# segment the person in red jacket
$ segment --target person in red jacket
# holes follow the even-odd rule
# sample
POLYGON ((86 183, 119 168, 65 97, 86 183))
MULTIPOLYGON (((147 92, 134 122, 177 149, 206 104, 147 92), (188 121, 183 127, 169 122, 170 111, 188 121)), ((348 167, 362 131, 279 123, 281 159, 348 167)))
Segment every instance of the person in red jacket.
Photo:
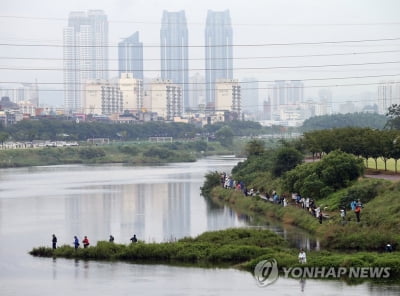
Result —
POLYGON ((88 239, 87 236, 84 236, 84 240, 83 238, 82 242, 84 246, 84 248, 87 248, 89 245, 90 244, 88 239))

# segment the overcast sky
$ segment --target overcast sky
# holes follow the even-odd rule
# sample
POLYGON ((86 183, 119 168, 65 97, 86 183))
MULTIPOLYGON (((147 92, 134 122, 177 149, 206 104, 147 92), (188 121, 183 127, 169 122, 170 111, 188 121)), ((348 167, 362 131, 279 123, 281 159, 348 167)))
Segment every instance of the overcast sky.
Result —
MULTIPOLYGON (((161 17, 163 9, 171 11, 185 10, 188 24, 190 45, 204 45, 204 30, 207 10, 222 10, 229 9, 233 27, 235 45, 254 45, 252 46, 234 46, 234 76, 239 80, 249 77, 262 81, 281 79, 305 79, 305 97, 315 97, 319 89, 325 86, 338 85, 331 88, 336 99, 348 98, 356 100, 358 94, 364 91, 376 92, 376 83, 385 79, 400 80, 400 76, 383 76, 400 74, 400 51, 400 40, 366 42, 304 45, 297 44, 274 46, 270 44, 383 39, 400 38, 400 0, 394 0, 257 0, 238 1, 234 0, 212 1, 208 0, 194 1, 172 0, 165 1, 147 0, 92 0, 88 1, 78 0, 61 1, 47 0, 19 0, 7 1, 3 0, 0 6, 0 43, 35 44, 62 44, 62 29, 66 25, 69 12, 78 10, 101 9, 107 14, 109 22, 109 45, 117 45, 118 41, 139 30, 141 40, 145 45, 158 45, 161 17), (351 76, 380 76, 367 78, 313 81, 307 79, 320 78, 337 78, 351 76), (326 65, 349 64, 370 64, 354 66, 326 66, 326 65), (369 84, 360 86, 341 86, 344 84, 369 84), (287 57, 302 55, 307 57, 287 57), (263 44, 268 46, 253 46, 263 44), (254 70, 249 68, 263 68, 254 70)), ((42 68, 57 68, 51 71, 5 70, 0 68, 0 82, 14 81, 27 82, 34 81, 36 77, 39 82, 62 82, 62 60, 26 60, 5 59, 5 57, 44 58, 62 58, 62 48, 40 47, 13 47, 0 45, 0 67, 19 68, 23 67, 42 68)), ((159 48, 144 48, 146 77, 158 77, 159 61, 149 61, 159 58, 159 48)), ((203 48, 190 48, 189 53, 191 74, 198 72, 203 73, 204 61, 203 48)), ((117 52, 117 48, 110 47, 110 76, 115 76, 117 52)), ((260 95, 265 98, 269 82, 262 82, 260 86, 260 95)), ((63 88, 60 84, 50 88, 63 88)), ((3 82, 0 87, 7 87, 3 82)))

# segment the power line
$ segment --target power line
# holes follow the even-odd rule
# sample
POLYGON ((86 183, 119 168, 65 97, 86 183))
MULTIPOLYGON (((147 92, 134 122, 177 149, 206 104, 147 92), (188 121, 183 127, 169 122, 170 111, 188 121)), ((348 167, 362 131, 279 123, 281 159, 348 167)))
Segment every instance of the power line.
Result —
MULTIPOLYGON (((287 81, 302 81, 300 82, 309 81, 314 81, 337 80, 357 79, 370 78, 376 78, 391 77, 395 77, 400 76, 400 72, 399 74, 391 74, 375 75, 353 76, 332 77, 330 78, 309 78, 297 80, 284 80, 287 81)), ((71 83, 63 82, 41 82, 11 81, 0 81, 0 84, 26 84, 33 85, 31 84, 44 85, 66 85, 71 83)), ((273 83, 278 80, 249 80, 247 81, 236 81, 240 84, 261 83, 273 83)), ((175 85, 207 85, 207 82, 188 82, 186 83, 182 82, 178 83, 172 83, 175 85)), ((86 85, 86 83, 80 82, 76 82, 72 85, 86 85)), ((223 81, 219 83, 232 83, 228 82, 223 81)))
MULTIPOLYGON (((368 85, 381 85, 382 83, 379 82, 375 83, 363 83, 341 84, 319 85, 292 86, 285 86, 284 89, 293 89, 314 88, 337 87, 363 86, 368 85)), ((87 91, 89 92, 92 90, 77 89, 73 90, 57 89, 38 89, 39 92, 56 92, 60 91, 65 92, 63 91, 70 92, 83 92, 87 91)), ((272 90, 276 88, 270 86, 268 87, 257 87, 241 88, 241 90, 272 90)), ((147 89, 143 91, 148 93, 155 92, 164 92, 168 90, 155 90, 147 89)), ((13 91, 16 89, 10 88, 0 88, 0 90, 7 91, 13 91)), ((191 92, 203 92, 204 90, 192 89, 191 92)), ((226 90, 226 89, 209 88, 205 90, 226 90)), ((400 84, 400 81, 394 81, 393 84, 400 84)))
MULTIPOLYGON (((400 22, 375 22, 373 23, 235 23, 231 25, 236 26, 308 26, 369 26, 387 26, 400 25, 400 22)), ((58 21, 67 22, 69 18, 44 17, 21 16, 9 15, 0 15, 0 18, 8 19, 35 20, 43 20, 58 21)), ((108 20, 108 23, 134 24, 144 24, 161 25, 161 22, 140 21, 120 20, 108 20)), ((190 22, 185 23, 191 25, 204 25, 204 23, 190 22)), ((171 24, 176 24, 175 22, 171 24)), ((181 24, 181 22, 178 23, 181 24)))
MULTIPOLYGON (((370 54, 391 53, 400 52, 400 50, 384 50, 380 51, 353 52, 342 53, 320 54, 294 55, 272 56, 241 57, 237 57, 227 58, 226 57, 220 58, 207 58, 210 60, 241 60, 264 59, 273 59, 292 58, 315 57, 336 56, 359 55, 370 54)), ((79 61, 83 59, 74 58, 69 59, 59 58, 37 57, 16 57, 0 57, 0 60, 32 60, 68 61, 79 61)), ((137 58, 127 59, 107 59, 93 58, 91 59, 84 59, 86 61, 100 61, 104 60, 111 61, 142 61, 160 61, 163 59, 157 58, 151 58, 141 59, 137 58)), ((172 60, 170 61, 179 60, 198 60, 202 61, 207 59, 204 58, 190 58, 186 59, 172 58, 165 59, 166 60, 172 60)))
MULTIPOLYGON (((400 63, 400 61, 387 61, 383 62, 372 62, 358 63, 336 64, 312 65, 283 66, 259 67, 243 67, 231 68, 235 71, 242 70, 260 70, 283 69, 313 68, 334 67, 361 66, 368 65, 372 65, 395 64, 400 63)), ((32 68, 12 67, 0 66, 0 70, 7 70, 38 71, 62 71, 66 70, 70 72, 109 72, 119 72, 119 69, 95 69, 97 70, 89 69, 72 69, 70 70, 62 68, 32 68)), ((192 71, 201 71, 210 70, 214 71, 223 70, 228 70, 225 68, 212 68, 208 69, 204 68, 193 68, 191 69, 180 69, 160 70, 163 72, 169 72, 192 71)), ((156 72, 160 71, 159 69, 143 69, 142 72, 156 72)))
MULTIPOLYGON (((258 47, 281 46, 306 45, 340 44, 345 43, 355 43, 374 42, 391 41, 395 41, 400 40, 400 37, 396 37, 394 38, 366 39, 354 40, 327 41, 311 42, 302 42, 280 43, 249 44, 231 44, 209 45, 131 45, 131 47, 155 47, 190 48, 198 48, 221 47, 258 47)), ((40 44, 24 43, 26 44, 18 43, 0 43, 0 46, 15 47, 48 47, 83 48, 107 48, 118 47, 118 45, 75 45, 53 44, 40 44)))

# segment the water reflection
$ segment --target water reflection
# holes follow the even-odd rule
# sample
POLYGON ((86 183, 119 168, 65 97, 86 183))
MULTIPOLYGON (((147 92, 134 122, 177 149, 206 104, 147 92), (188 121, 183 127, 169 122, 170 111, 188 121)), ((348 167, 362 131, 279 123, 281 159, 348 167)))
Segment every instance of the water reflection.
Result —
MULTIPOLYGON (((321 281, 307 280, 307 287, 296 280, 280 279, 267 290, 258 288, 250 273, 231 269, 217 269, 186 268, 157 265, 145 265, 60 259, 34 258, 26 253, 33 247, 44 245, 51 246, 51 234, 56 233, 60 245, 65 243, 71 245, 73 236, 88 236, 93 245, 99 240, 108 240, 109 235, 113 234, 116 242, 129 243, 129 239, 135 232, 139 239, 150 241, 165 241, 188 235, 194 236, 206 231, 254 224, 252 219, 244 215, 238 215, 228 207, 216 208, 207 203, 200 195, 200 189, 206 172, 212 170, 229 171, 237 160, 206 159, 192 164, 175 164, 159 167, 125 167, 117 165, 105 166, 59 166, 0 170, 0 295, 41 295, 52 294, 56 291, 62 294, 87 295, 131 295, 133 291, 142 295, 160 295, 164 294, 179 295, 298 295, 302 289, 309 295, 399 295, 400 287, 365 284, 355 287, 339 281, 321 281)), ((318 247, 312 239, 301 234, 297 229, 284 227, 271 221, 266 227, 295 242, 297 246, 318 247)))

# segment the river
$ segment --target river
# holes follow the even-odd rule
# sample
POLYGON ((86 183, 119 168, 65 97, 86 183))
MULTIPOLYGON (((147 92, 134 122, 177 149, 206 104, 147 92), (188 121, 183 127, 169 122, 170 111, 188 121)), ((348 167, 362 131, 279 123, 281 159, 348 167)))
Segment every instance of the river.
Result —
MULTIPOLYGON (((129 238, 135 233, 139 239, 149 242, 171 241, 186 236, 195 236, 205 231, 252 225, 248 218, 239 216, 228 208, 216 208, 206 202, 200 195, 199 189, 203 182, 205 173, 216 170, 229 172, 238 160, 230 157, 213 157, 200 160, 195 163, 186 163, 152 166, 95 165, 91 166, 77 165, 51 166, 0 170, 0 295, 157 295, 263 295, 267 294, 276 295, 400 295, 400 286, 394 285, 365 283, 360 285, 348 285, 341 281, 308 280, 304 283, 294 279, 279 278, 274 284, 264 288, 258 287, 252 275, 248 272, 233 269, 184 267, 113 262, 80 261, 61 259, 35 258, 26 253, 34 247, 43 245, 50 246, 53 232, 57 235, 59 244, 72 244, 73 236, 82 237, 86 234, 94 245, 98 240, 107 240, 111 233, 117 243, 129 243, 129 238)), ((310 239, 305 233, 291 238, 296 229, 287 229, 272 221, 267 227, 283 234, 295 243, 310 247, 310 239)))

